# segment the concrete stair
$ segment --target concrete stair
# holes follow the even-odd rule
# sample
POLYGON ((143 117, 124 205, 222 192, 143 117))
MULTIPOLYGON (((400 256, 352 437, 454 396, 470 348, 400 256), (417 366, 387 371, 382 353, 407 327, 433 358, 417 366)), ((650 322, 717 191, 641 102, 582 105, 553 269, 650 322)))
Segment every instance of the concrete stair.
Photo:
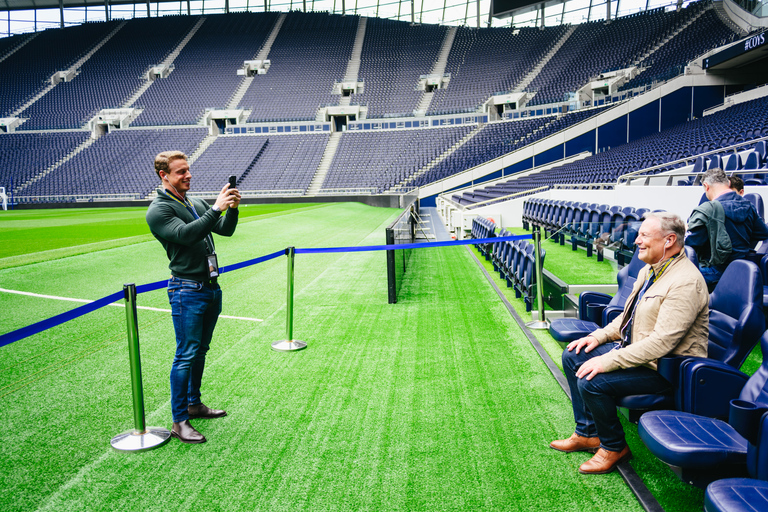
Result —
MULTIPOLYGON (((118 32, 128 21, 123 21, 111 32, 87 53, 66 70, 67 73, 77 71, 86 61, 118 32)), ((55 85, 51 84, 11 114, 10 117, 16 117, 55 87, 55 85)))
MULTIPOLYGON (((273 44, 287 15, 286 13, 282 13, 278 18, 270 34, 257 54, 254 60, 267 60, 272 44, 273 44)), ((254 76, 250 77, 243 77, 243 78, 238 88, 230 99, 227 105, 227 109, 236 109, 253 82, 255 78, 254 76)))
POLYGON ((361 60, 361 56, 367 25, 367 17, 360 17, 355 40, 345 72, 344 77, 344 81, 357 81, 361 60))
MULTIPOLYGON (((202 16, 195 25, 176 47, 164 60, 160 65, 170 66, 186 45, 200 28, 207 18, 202 16)), ((130 108, 148 88, 152 85, 153 81, 148 79, 145 80, 145 81, 124 104, 123 108, 130 108)))
POLYGON ((399 183, 394 188, 407 186, 410 184, 417 178, 424 174, 435 167, 449 156, 455 151, 476 136, 480 131, 484 125, 479 125, 460 140, 424 167, 399 183))
POLYGON ((19 186, 14 190, 14 194, 18 194, 34 183, 45 177, 78 154, 92 145, 97 139, 93 138, 89 138, 84 142, 82 143, 70 153, 43 171, 19 186))
POLYGON ((533 81, 536 78, 543 68, 552 58, 566 42, 577 28, 575 25, 571 25, 563 35, 547 54, 542 59, 521 81, 515 88, 513 92, 523 92, 533 81))
POLYGON ((32 40, 39 35, 39 32, 30 34, 27 38, 26 36, 23 41, 15 47, 11 49, 5 54, 0 57, 0 63, 6 59, 12 55, 17 51, 23 47, 32 40))
POLYGON ((339 132, 333 132, 330 137, 317 170, 308 188, 306 195, 317 195, 321 188, 337 150, 342 134, 339 132))
MULTIPOLYGON (((457 27, 450 27, 446 32, 440 53, 434 64, 429 74, 443 76, 446 67, 448 58, 457 32, 457 27)), ((434 92, 424 92, 415 110, 426 112, 430 105, 434 96, 434 92)))

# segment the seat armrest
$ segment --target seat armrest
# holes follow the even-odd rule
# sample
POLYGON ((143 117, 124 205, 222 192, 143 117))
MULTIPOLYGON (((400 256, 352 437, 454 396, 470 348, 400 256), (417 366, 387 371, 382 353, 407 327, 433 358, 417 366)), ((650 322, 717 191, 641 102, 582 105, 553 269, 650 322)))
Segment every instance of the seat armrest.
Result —
POLYGON ((582 320, 591 321, 600 325, 600 319, 602 315, 602 311, 607 304, 609 304, 612 299, 611 295, 599 292, 586 291, 579 295, 579 318, 582 320), (595 314, 594 319, 589 315, 595 314))
POLYGON ((735 399, 730 401, 730 408, 728 422, 733 428, 749 442, 753 445, 757 445, 760 423, 763 416, 768 412, 768 408, 759 405, 745 400, 735 399))
POLYGON ((603 310, 603 314, 602 323, 603 327, 607 325, 611 322, 617 317, 623 313, 623 307, 615 306, 608 306, 603 310))
POLYGON ((678 385, 679 379, 679 370, 684 361, 688 360, 690 358, 683 356, 674 356, 670 357, 663 357, 658 360, 657 367, 657 372, 671 383, 673 387, 678 385))
POLYGON ((750 376, 724 363, 706 358, 689 358, 680 365, 679 376, 679 384, 676 396, 676 402, 680 410, 694 414, 715 418, 727 419, 729 414, 730 401, 737 398, 750 376))

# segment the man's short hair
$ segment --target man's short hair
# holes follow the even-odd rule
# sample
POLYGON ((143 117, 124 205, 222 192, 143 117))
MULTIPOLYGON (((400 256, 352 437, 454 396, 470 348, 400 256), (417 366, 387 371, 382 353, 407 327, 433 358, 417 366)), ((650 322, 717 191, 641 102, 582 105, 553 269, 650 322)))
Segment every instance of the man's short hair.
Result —
POLYGON ((677 214, 670 212, 646 212, 643 218, 646 219, 654 218, 659 220, 661 233, 665 236, 672 234, 676 234, 676 240, 675 245, 681 248, 684 246, 685 241, 686 227, 685 223, 677 214))
POLYGON ((703 176, 703 182, 709 185, 719 184, 724 185, 730 187, 730 182, 728 177, 722 169, 718 168, 713 168, 706 171, 703 176))
POLYGON ((744 182, 742 178, 738 176, 732 176, 729 178, 730 182, 730 188, 738 192, 742 192, 744 189, 744 182))
POLYGON ((187 156, 183 152, 173 150, 175 151, 167 151, 159 153, 156 157, 154 163, 155 170, 159 178, 162 180, 162 178, 159 173, 161 171, 168 173, 170 163, 175 160, 180 159, 186 160, 187 156))

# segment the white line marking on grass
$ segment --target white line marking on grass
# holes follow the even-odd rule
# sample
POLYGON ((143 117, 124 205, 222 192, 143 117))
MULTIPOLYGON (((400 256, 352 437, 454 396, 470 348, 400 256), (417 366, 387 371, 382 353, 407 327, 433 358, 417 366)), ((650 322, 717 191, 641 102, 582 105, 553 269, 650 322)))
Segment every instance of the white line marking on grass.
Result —
MULTIPOLYGON (((83 303, 90 303, 95 302, 90 300, 64 297, 39 294, 29 292, 25 292, 0 288, 0 292, 3 292, 28 296, 32 297, 83 303)), ((264 320, 262 319, 224 315, 220 315, 219 318, 223 318, 257 322, 261 322, 264 320)), ((160 312, 171 313, 171 309, 164 309, 142 306, 137 306, 137 309, 147 310, 160 312)), ((119 303, 113 303, 108 306, 119 307, 125 307, 125 304, 119 303)))

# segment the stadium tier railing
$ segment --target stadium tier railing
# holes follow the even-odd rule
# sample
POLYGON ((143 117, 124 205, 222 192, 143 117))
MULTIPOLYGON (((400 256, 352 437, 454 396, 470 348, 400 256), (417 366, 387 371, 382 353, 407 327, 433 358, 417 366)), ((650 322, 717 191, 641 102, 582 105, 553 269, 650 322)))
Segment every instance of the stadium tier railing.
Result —
MULTIPOLYGON (((679 159, 659 164, 622 175, 617 178, 616 185, 632 185, 632 182, 638 180, 644 180, 643 185, 649 185, 653 179, 653 185, 660 185, 663 178, 667 178, 666 186, 675 185, 674 178, 679 178, 695 176, 701 173, 691 171, 667 172, 661 173, 662 170, 681 164, 681 167, 692 165, 698 157, 702 157, 706 158, 710 156, 726 154, 738 154, 739 151, 746 151, 759 142, 764 141, 768 141, 768 136, 757 138, 689 156, 684 158, 679 159)), ((751 174, 762 171, 758 169, 748 170, 739 169, 726 171, 729 174, 751 174)))
POLYGON ((143 194, 135 193, 133 194, 84 194, 62 195, 50 195, 46 196, 36 195, 32 196, 18 195, 14 195, 14 205, 25 204, 52 203, 92 202, 126 201, 139 200, 143 198, 143 194))

